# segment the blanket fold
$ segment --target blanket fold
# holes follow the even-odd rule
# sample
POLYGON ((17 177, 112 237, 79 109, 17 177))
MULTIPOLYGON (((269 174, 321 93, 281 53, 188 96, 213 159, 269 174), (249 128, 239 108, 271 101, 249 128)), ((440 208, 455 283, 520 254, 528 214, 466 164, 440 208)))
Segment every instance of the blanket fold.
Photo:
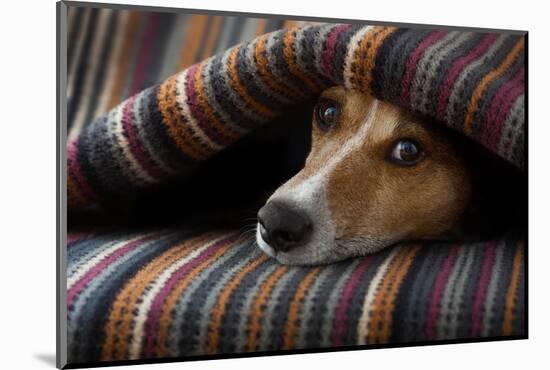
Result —
POLYGON ((521 168, 524 164, 524 42, 524 37, 519 35, 366 26, 346 24, 322 24, 272 32, 236 46, 196 64, 158 84, 136 94, 87 126, 68 145, 68 188, 69 208, 75 209, 99 206, 104 200, 188 174, 190 170, 259 126, 271 121, 293 106, 310 100, 330 85, 340 85, 374 95, 440 121, 479 142, 486 148, 521 168))

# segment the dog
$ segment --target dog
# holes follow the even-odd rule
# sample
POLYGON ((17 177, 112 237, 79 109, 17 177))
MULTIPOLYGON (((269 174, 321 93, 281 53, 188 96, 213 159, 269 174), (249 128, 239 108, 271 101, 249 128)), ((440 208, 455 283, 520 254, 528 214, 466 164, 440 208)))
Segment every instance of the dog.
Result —
MULTIPOLYGON (((494 160, 482 161, 480 157, 491 156, 472 147, 472 141, 452 132, 441 124, 365 94, 340 87, 331 87, 323 92, 313 110, 311 150, 302 169, 273 193, 257 214, 256 244, 268 255, 287 265, 313 265, 331 263, 351 257, 369 254, 403 241, 463 239, 471 227, 487 223, 487 204, 494 212, 502 202, 492 187, 478 179, 506 164, 493 165, 494 160), (479 208, 480 201, 486 205, 479 208)), ((513 213, 520 213, 520 208, 514 208, 513 213)), ((499 177, 493 174, 492 179, 498 181, 499 177)), ((488 225, 494 231, 496 225, 488 225)))

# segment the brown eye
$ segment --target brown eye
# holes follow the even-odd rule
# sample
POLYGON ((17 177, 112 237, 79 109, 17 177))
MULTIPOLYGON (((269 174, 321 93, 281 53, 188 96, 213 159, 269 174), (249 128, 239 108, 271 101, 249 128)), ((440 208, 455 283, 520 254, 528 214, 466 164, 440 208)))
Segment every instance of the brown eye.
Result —
POLYGON ((316 119, 317 126, 323 131, 327 131, 333 127, 334 127, 337 121, 339 113, 339 104, 332 100, 327 99, 323 99, 317 103, 314 112, 316 119))
POLYGON ((423 157, 423 153, 422 149, 419 144, 415 141, 410 139, 404 139, 396 142, 393 147, 390 157, 393 162, 400 165, 405 166, 411 166, 419 162, 423 157))

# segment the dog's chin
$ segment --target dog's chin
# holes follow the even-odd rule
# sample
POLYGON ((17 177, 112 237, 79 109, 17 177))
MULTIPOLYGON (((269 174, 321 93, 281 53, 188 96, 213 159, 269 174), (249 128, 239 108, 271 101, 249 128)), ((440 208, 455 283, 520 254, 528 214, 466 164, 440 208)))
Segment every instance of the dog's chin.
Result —
POLYGON ((308 243, 285 252, 276 250, 264 241, 258 229, 256 230, 256 242, 258 247, 269 256, 276 259, 280 263, 286 265, 306 266, 327 264, 341 261, 350 258, 363 256, 377 252, 395 243, 394 241, 386 240, 370 237, 355 238, 344 240, 341 239, 329 241, 325 240, 317 240, 315 244, 308 243))
POLYGON ((275 259, 280 263, 284 265, 303 266, 307 266, 327 264, 337 262, 350 257, 354 257, 351 255, 340 255, 334 252, 335 248, 329 243, 325 242, 314 245, 310 243, 294 248, 288 251, 277 251, 267 243, 263 239, 258 229, 256 235, 256 242, 258 247, 269 256, 275 259))

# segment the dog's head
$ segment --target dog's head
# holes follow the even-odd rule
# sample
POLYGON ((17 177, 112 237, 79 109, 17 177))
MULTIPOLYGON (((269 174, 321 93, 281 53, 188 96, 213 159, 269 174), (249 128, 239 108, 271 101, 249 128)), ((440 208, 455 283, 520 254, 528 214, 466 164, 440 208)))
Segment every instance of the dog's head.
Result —
POLYGON ((400 241, 436 238, 450 230, 460 219, 468 204, 472 188, 468 168, 456 142, 444 129, 397 107, 360 93, 334 86, 322 94, 313 114, 312 147, 303 169, 286 183, 276 190, 259 212, 256 238, 260 248, 283 264, 305 265, 327 263, 353 256, 368 254, 400 241))

